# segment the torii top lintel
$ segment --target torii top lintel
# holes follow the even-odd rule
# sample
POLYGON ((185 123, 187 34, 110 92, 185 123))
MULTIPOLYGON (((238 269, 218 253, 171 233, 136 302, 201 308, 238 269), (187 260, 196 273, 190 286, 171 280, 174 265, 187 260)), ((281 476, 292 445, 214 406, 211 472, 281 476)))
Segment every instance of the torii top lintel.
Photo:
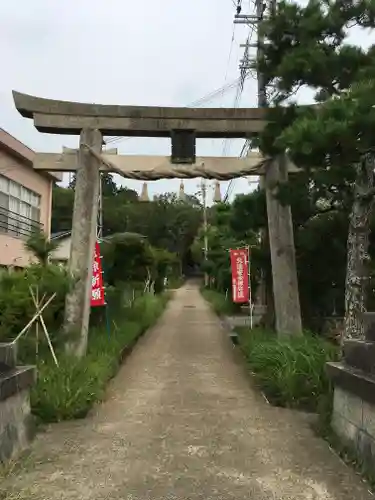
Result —
POLYGON ((63 101, 41 98, 13 91, 13 95, 15 106, 22 116, 33 119, 35 127, 41 132, 57 134, 79 135, 82 129, 87 128, 99 129, 105 135, 151 137, 170 137, 171 130, 194 130, 197 138, 248 138, 261 132, 266 124, 264 109, 256 108, 196 108, 174 107, 155 107, 116 105, 105 105, 63 101))

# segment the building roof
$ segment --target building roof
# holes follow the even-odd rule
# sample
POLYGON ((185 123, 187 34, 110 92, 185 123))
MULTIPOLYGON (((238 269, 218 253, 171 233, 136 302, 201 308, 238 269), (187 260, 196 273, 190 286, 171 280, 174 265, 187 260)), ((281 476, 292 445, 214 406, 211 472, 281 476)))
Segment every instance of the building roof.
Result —
MULTIPOLYGON (((2 128, 0 128, 0 148, 4 149, 10 154, 19 159, 24 163, 33 169, 34 151, 10 134, 2 128)), ((46 172, 38 171, 38 174, 42 175, 46 175, 51 178, 55 181, 61 181, 62 177, 61 173, 57 172, 46 172)))

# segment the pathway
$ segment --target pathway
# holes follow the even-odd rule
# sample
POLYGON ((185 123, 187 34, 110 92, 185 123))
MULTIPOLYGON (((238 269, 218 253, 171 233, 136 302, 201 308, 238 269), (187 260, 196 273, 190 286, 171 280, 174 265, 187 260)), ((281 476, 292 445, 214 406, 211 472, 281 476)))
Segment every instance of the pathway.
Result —
POLYGON ((302 416, 290 411, 271 407, 252 388, 243 366, 218 320, 201 297, 196 285, 188 284, 177 291, 160 321, 139 343, 111 385, 106 402, 98 407, 92 416, 82 421, 54 425, 34 442, 31 457, 23 463, 23 470, 12 475, 1 486, 11 492, 9 499, 47 500, 231 500, 287 500, 369 500, 373 498, 360 478, 340 461, 323 440, 315 437, 302 416))

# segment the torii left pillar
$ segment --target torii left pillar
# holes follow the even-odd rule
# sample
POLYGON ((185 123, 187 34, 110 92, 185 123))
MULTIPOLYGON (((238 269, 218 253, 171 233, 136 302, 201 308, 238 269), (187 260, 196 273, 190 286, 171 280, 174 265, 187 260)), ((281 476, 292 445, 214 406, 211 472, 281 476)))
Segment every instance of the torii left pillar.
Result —
POLYGON ((96 236, 96 229, 98 209, 98 203, 100 180, 99 163, 86 146, 90 147, 94 151, 100 154, 102 146, 102 135, 99 130, 83 129, 80 135, 80 144, 76 177, 75 193, 69 265, 69 273, 73 279, 72 287, 66 297, 65 307, 64 328, 65 333, 74 335, 67 345, 70 352, 80 357, 85 355, 87 348, 90 311, 92 268, 96 236))

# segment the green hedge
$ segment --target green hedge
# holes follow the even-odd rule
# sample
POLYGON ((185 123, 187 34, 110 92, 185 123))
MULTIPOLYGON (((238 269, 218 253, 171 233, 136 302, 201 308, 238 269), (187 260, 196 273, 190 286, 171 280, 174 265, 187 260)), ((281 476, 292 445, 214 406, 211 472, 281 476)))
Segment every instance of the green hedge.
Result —
POLYGON ((326 372, 326 365, 327 361, 338 359, 338 348, 324 340, 311 334, 307 333, 299 337, 287 337, 280 339, 273 333, 258 329, 251 330, 244 328, 238 329, 240 345, 250 369, 254 374, 257 382, 271 403, 277 405, 317 412, 322 412, 329 403, 331 392, 331 385, 326 372))
POLYGON ((148 294, 137 299, 132 307, 124 308, 121 321, 110 333, 104 328, 90 328, 88 354, 82 360, 62 353, 58 353, 59 368, 55 365, 50 357, 46 357, 38 363, 38 380, 31 392, 31 400, 32 412, 43 422, 55 422, 85 417, 94 403, 101 400, 104 394, 107 382, 115 375, 121 363, 122 353, 125 347, 129 345, 142 333, 155 322, 162 312, 168 299, 168 295, 155 296, 148 294))

